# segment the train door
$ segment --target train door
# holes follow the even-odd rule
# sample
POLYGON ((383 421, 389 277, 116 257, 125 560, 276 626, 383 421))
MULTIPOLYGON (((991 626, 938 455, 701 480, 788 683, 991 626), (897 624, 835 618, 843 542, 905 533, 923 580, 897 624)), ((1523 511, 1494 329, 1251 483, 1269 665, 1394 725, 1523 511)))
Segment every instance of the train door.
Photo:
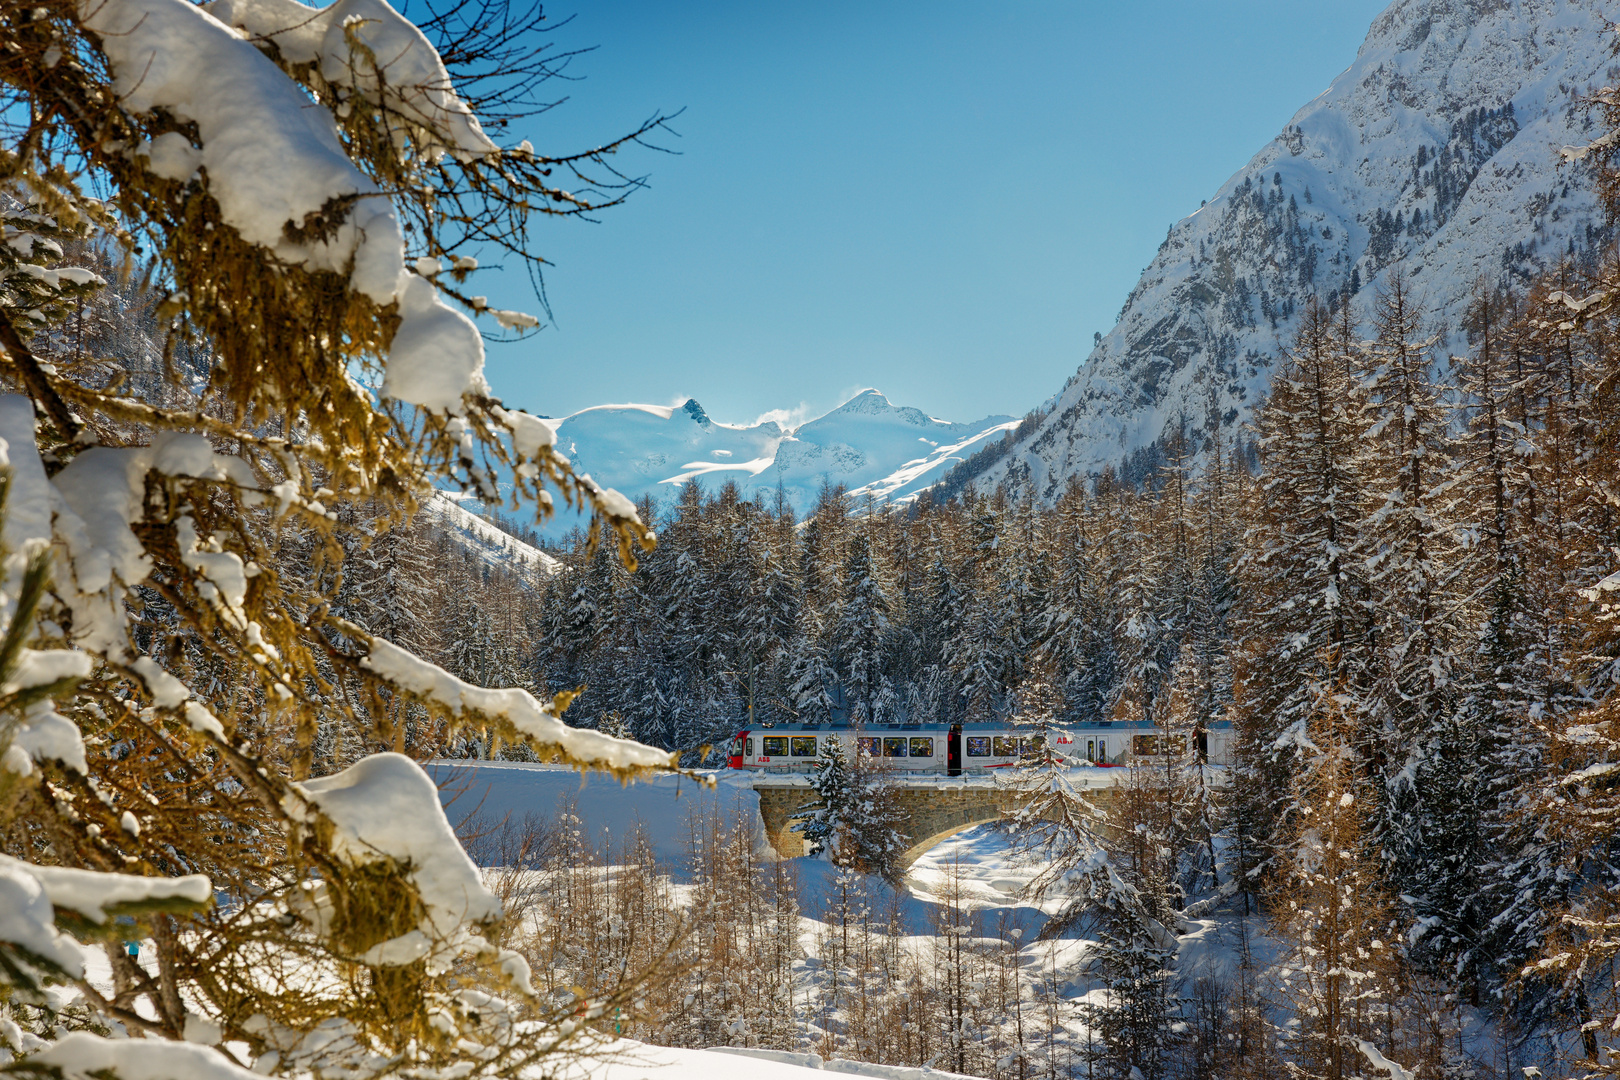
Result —
POLYGON ((960 724, 953 724, 949 730, 947 741, 947 772, 949 776, 960 776, 962 772, 962 728, 960 724))

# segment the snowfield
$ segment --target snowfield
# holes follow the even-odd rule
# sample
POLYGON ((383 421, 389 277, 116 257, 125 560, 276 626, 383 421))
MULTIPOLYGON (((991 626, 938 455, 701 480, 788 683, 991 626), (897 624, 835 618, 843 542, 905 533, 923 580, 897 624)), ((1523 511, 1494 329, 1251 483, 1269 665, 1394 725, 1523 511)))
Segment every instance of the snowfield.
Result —
MULTIPOLYGON (((749 774, 734 770, 706 770, 701 774, 716 782, 710 789, 682 776, 659 776, 622 786, 607 776, 582 774, 566 767, 495 761, 439 761, 425 767, 439 786, 448 819, 461 832, 489 829, 507 819, 519 825, 527 815, 552 816, 565 806, 580 818, 585 834, 596 844, 604 840, 616 845, 635 828, 644 829, 657 854, 677 881, 685 878, 694 821, 709 814, 749 821, 755 831, 755 852, 769 861, 777 857, 767 841, 749 774)), ((930 933, 951 874, 960 878, 961 904, 966 910, 1006 916, 1028 939, 1038 932, 1050 911, 1019 898, 1038 868, 1016 858, 1007 834, 993 826, 978 826, 959 833, 926 852, 913 865, 899 894, 880 879, 866 878, 863 883, 879 907, 897 900, 906 930, 917 935, 930 933)), ((809 916, 819 915, 828 905, 836 868, 822 858, 791 860, 799 882, 801 909, 809 916)))
MULTIPOLYGON (((706 774, 718 781, 713 789, 680 775, 661 775, 623 786, 607 775, 582 773, 568 767, 499 761, 437 761, 429 762, 424 768, 438 785, 447 817, 459 833, 473 826, 492 827, 507 819, 519 825, 526 816, 551 816, 566 802, 582 820, 593 843, 606 836, 616 843, 638 826, 645 828, 659 858, 677 867, 685 860, 689 834, 687 825, 693 814, 743 812, 758 822, 757 799, 742 773, 722 769, 706 774)), ((760 823, 755 847, 770 850, 760 823)))
MULTIPOLYGON (((868 388, 823 416, 788 429, 772 419, 751 425, 731 425, 712 420, 695 399, 676 407, 638 404, 606 405, 585 409, 557 421, 557 445, 582 472, 634 499, 644 495, 670 501, 687 480, 698 480, 711 492, 730 479, 749 497, 763 497, 768 505, 779 487, 800 518, 814 507, 822 483, 843 484, 858 500, 868 494, 880 501, 904 502, 940 479, 950 467, 1016 425, 1014 417, 994 416, 963 424, 931 417, 917 409, 894 405, 879 391, 868 388)), ((581 522, 562 511, 547 527, 554 536, 581 522)))
MULTIPOLYGON (((1076 1007, 1105 1003, 1090 974, 1096 942, 1080 935, 1039 942, 1036 936, 1060 903, 1033 904, 1020 896, 1040 868, 1015 852, 1012 835, 996 825, 970 827, 935 846, 914 863, 898 891, 879 879, 854 874, 859 904, 873 912, 894 912, 903 953, 926 958, 937 947, 950 922, 970 915, 974 927, 965 940, 981 948, 1011 947, 1026 997, 1065 1001, 1058 1037, 1077 1047, 1090 1036, 1076 1007)), ((600 846, 614 848, 632 829, 643 828, 673 881, 690 882, 689 841, 698 820, 715 813, 752 821, 757 854, 772 860, 748 774, 729 769, 703 772, 716 785, 710 789, 683 777, 664 776, 625 785, 557 766, 504 762, 440 760, 427 764, 452 822, 467 830, 487 829, 502 820, 567 812, 578 816, 583 834, 600 846)), ((578 1068, 595 1080, 709 1080, 747 1073, 749 1080, 791 1080, 805 1069, 902 1080, 955 1075, 935 1070, 823 1059, 815 1054, 732 1047, 678 1049, 620 1040, 595 1051, 578 1068)), ((788 860, 798 888, 800 959, 794 965, 795 997, 806 1002, 805 1039, 822 1038, 829 1020, 808 1003, 822 1000, 834 975, 823 959, 836 931, 840 871, 823 858, 788 860)), ((1273 949, 1264 939, 1261 921, 1223 916, 1191 919, 1177 948, 1177 968, 1190 982, 1206 976, 1229 981, 1239 969, 1245 943, 1257 963, 1270 963, 1273 949)), ((687 896, 686 886, 677 885, 676 896, 687 896)))
POLYGON ((434 494, 423 507, 423 513, 438 527, 454 535, 462 545, 492 567, 511 570, 523 575, 538 573, 550 575, 562 568, 557 559, 506 532, 465 508, 461 502, 469 501, 463 493, 442 491, 434 494))
POLYGON ((624 1039, 605 1046, 573 1074, 562 1073, 583 1080, 690 1080, 806 1080, 811 1071, 871 1077, 881 1080, 970 1080, 958 1074, 934 1069, 872 1064, 836 1058, 824 1059, 818 1054, 731 1047, 717 1047, 700 1050, 655 1046, 624 1039))

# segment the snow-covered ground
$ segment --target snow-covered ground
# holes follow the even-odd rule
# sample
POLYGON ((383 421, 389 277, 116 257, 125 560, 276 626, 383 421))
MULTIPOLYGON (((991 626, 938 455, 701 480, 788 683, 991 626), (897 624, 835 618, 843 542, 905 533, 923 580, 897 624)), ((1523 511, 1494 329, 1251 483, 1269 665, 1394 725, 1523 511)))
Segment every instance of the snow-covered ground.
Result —
MULTIPOLYGON (((580 819, 582 831, 595 845, 613 848, 636 828, 642 829, 674 880, 686 879, 694 821, 718 813, 726 820, 746 820, 755 831, 755 851, 766 860, 776 857, 766 837, 749 774, 732 770, 703 771, 716 784, 711 789, 682 776, 661 776, 622 786, 607 776, 580 774, 566 767, 494 761, 435 761, 425 767, 439 785, 448 818, 462 832, 496 829, 504 820, 520 825, 526 816, 546 817, 565 806, 580 819)), ((1017 928, 1025 940, 1033 939, 1051 910, 1020 899, 1025 886, 1040 868, 1016 856, 1010 835, 992 824, 964 830, 921 855, 911 867, 899 892, 881 879, 863 877, 861 887, 876 909, 895 907, 905 933, 930 936, 954 880, 960 909, 977 914, 985 923, 1017 928)), ((794 860, 801 911, 811 922, 824 914, 832 903, 837 869, 823 859, 794 860)))
POLYGON ((680 775, 660 775, 623 786, 607 775, 580 773, 567 767, 498 761, 439 761, 429 762, 425 767, 438 785, 448 818, 458 830, 495 828, 505 820, 519 826, 527 816, 544 817, 556 814, 566 803, 581 820, 586 835, 594 844, 609 838, 615 845, 639 826, 646 832, 658 857, 678 876, 685 864, 693 816, 748 814, 758 826, 756 849, 770 850, 758 814, 757 799, 742 773, 726 770, 703 773, 716 781, 712 788, 680 775))
POLYGON ((968 1080, 957 1074, 929 1068, 880 1065, 835 1058, 825 1060, 818 1054, 729 1047, 718 1047, 700 1050, 656 1046, 624 1040, 605 1045, 581 1066, 578 1080, 675 1080, 808 1080, 811 1071, 870 1077, 880 1080, 968 1080))
MULTIPOLYGON (((1038 867, 1017 855, 1015 838, 998 826, 982 824, 942 842, 916 862, 899 892, 871 877, 842 883, 858 892, 857 906, 879 915, 897 914, 895 948, 927 970, 952 935, 979 953, 975 969, 981 979, 1003 962, 1014 975, 1027 1022, 1053 1027, 1060 1053, 1073 1056, 1089 1039, 1083 1007, 1103 1003, 1089 971, 1093 943, 1083 938, 1035 940, 1048 912, 1020 897, 1038 867)), ((801 1031, 798 1052, 737 1047, 673 1048, 620 1039, 581 1046, 579 1056, 557 1064, 559 1080, 807 1080, 810 1072, 832 1072, 881 1080, 957 1080, 956 1074, 923 1066, 878 1065, 811 1054, 844 1028, 835 1002, 848 999, 850 972, 836 960, 838 870, 821 859, 794 860, 799 889, 798 960, 793 963, 793 1000, 801 1031)), ((563 806, 580 818, 585 834, 615 842, 639 827, 678 879, 694 817, 741 815, 757 827, 761 854, 767 853, 748 774, 723 770, 706 774, 713 786, 670 775, 627 785, 560 767, 501 762, 441 761, 428 764, 450 821, 467 827, 530 815, 553 815, 563 806)), ((1276 963, 1275 946, 1265 938, 1265 920, 1231 912, 1191 919, 1181 937, 1175 966, 1187 989, 1202 979, 1232 985, 1245 950, 1262 972, 1276 963)), ((1498 1055, 1499 1035, 1470 1013, 1464 1036, 1472 1053, 1498 1055)), ((98 950, 89 954, 91 979, 110 984, 110 971, 98 950)), ((984 1039, 1005 1040, 1008 1033, 992 1020, 979 1030, 984 1039)), ((154 956, 146 942, 140 961, 152 971, 154 956)))
MULTIPOLYGON (((714 783, 712 789, 684 776, 664 775, 623 785, 607 776, 579 773, 567 767, 498 761, 439 761, 428 763, 427 772, 438 782, 448 818, 457 827, 492 828, 507 820, 520 825, 525 817, 554 815, 565 803, 579 817, 587 837, 616 843, 639 826, 645 832, 658 855, 678 878, 683 874, 694 815, 706 816, 715 812, 749 821, 756 831, 756 852, 773 859, 749 773, 723 769, 700 772, 714 783)), ((1006 908, 1031 934, 1045 918, 1043 910, 1020 899, 1020 893, 1040 868, 1016 857, 1009 835, 991 824, 959 832, 919 857, 907 875, 903 908, 914 933, 925 933, 953 875, 958 879, 962 906, 974 911, 1006 908)), ((825 860, 807 859, 797 862, 803 909, 808 913, 820 912, 834 869, 825 860)), ((887 898, 888 886, 873 880, 867 886, 887 898)))

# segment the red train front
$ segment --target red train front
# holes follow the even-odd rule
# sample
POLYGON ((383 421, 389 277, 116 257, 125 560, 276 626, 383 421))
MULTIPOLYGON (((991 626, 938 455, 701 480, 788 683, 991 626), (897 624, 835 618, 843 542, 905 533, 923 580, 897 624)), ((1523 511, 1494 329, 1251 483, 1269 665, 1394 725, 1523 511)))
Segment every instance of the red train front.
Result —
POLYGON ((731 742, 728 752, 727 768, 742 769, 745 765, 745 754, 746 742, 750 734, 749 730, 744 730, 737 733, 731 742))

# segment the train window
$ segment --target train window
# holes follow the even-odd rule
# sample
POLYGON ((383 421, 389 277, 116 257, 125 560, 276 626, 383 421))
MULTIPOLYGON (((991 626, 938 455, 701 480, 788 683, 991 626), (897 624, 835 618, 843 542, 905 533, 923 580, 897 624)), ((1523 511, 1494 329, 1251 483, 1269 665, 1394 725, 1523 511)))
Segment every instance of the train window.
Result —
POLYGON ((1107 745, 1106 739, 1098 739, 1097 750, 1098 755, 1096 760, 1100 762, 1107 762, 1108 758, 1107 745))
POLYGON ((755 753, 755 740, 751 737, 746 740, 746 746, 745 753, 747 757, 753 757, 755 753))
POLYGON ((874 737, 859 737, 857 741, 858 749, 871 757, 881 756, 882 751, 880 738, 874 737))
POLYGON ((733 739, 730 745, 729 753, 734 756, 742 754, 743 750, 743 738, 739 736, 733 739))
POLYGON ((777 737, 763 737, 763 756, 787 756, 789 741, 787 737, 775 736, 777 737))
POLYGON ((1154 756, 1159 753, 1158 736, 1150 734, 1138 734, 1133 737, 1133 745, 1132 750, 1133 754, 1141 756, 1154 756))
POLYGON ((966 755, 973 757, 991 756, 991 741, 989 737, 967 737, 966 742, 966 755))
POLYGON ((815 757, 817 753, 817 740, 815 736, 799 736, 791 738, 792 756, 797 757, 815 757))
POLYGON ((883 742, 883 757, 907 757, 907 739, 903 737, 884 737, 883 742))
POLYGON ((1164 740, 1168 753, 1175 755, 1184 755, 1186 751, 1186 739, 1185 735, 1173 735, 1171 736, 1166 736, 1164 740))
POLYGON ((1017 755, 1017 738, 1008 736, 994 736, 992 741, 993 749, 993 755, 999 757, 1012 757, 1017 755))
POLYGON ((1018 742, 1020 756, 1043 756, 1045 748, 1045 738, 1038 735, 1031 737, 1019 737, 1018 742))
POLYGON ((910 737, 909 742, 910 757, 934 757, 934 739, 930 737, 910 737))
POLYGON ((1093 763, 1097 761, 1096 740, 1087 740, 1086 747, 1086 756, 1088 761, 1093 763))

